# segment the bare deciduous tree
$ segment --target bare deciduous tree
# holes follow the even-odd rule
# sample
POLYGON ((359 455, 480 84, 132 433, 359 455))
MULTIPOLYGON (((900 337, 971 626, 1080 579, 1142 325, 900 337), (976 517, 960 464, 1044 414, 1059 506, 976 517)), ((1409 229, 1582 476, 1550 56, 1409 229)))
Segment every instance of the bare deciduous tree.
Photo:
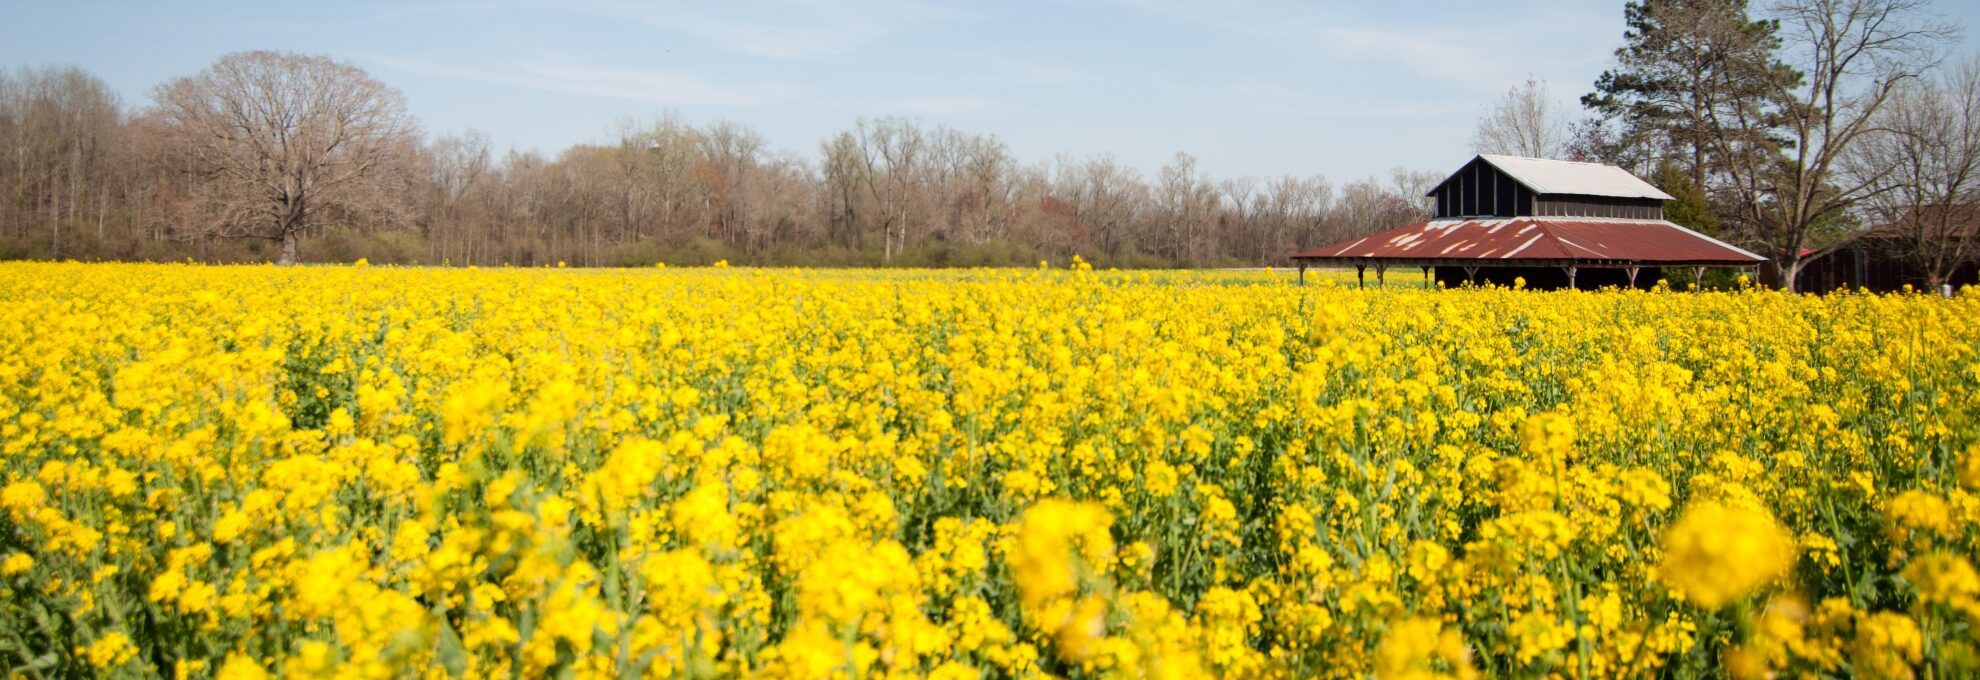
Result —
POLYGON ((416 145, 418 132, 400 94, 354 66, 324 57, 266 51, 227 54, 202 73, 161 85, 153 95, 176 137, 198 164, 199 194, 208 212, 211 231, 228 236, 265 238, 281 242, 280 264, 294 263, 300 234, 332 211, 368 214, 395 212, 402 207, 409 153, 416 145))
POLYGON ((1069 204, 1074 229, 1086 238, 1073 239, 1091 241, 1100 252, 1142 254, 1155 244, 1136 242, 1134 228, 1145 212, 1149 191, 1138 172, 1121 164, 1113 156, 1102 154, 1077 162, 1061 159, 1055 182, 1055 193, 1069 204))
POLYGON ((1406 221, 1413 221, 1417 219, 1426 219, 1434 213, 1434 203, 1427 194, 1446 178, 1444 174, 1427 171, 1414 171, 1398 166, 1390 170, 1392 194, 1403 202, 1404 206, 1399 209, 1406 221))
POLYGON ((438 138, 430 146, 433 162, 431 181, 439 192, 441 201, 448 205, 457 204, 482 181, 491 169, 491 149, 488 135, 476 130, 470 130, 459 136, 448 135, 438 138))
POLYGON ((1160 169, 1154 195, 1155 208, 1160 224, 1155 232, 1159 251, 1173 262, 1178 263, 1201 261, 1219 203, 1217 191, 1206 175, 1198 173, 1195 156, 1179 151, 1171 163, 1160 169))
POLYGON ((1264 217, 1270 221, 1269 242, 1264 253, 1270 259, 1282 258, 1304 246, 1321 244, 1339 239, 1323 231, 1327 209, 1334 203, 1333 186, 1324 176, 1316 176, 1305 179, 1288 176, 1267 184, 1264 217))
POLYGON ((1327 228, 1334 240, 1368 235, 1426 219, 1432 214, 1431 206, 1425 195, 1443 176, 1427 172, 1411 172, 1398 167, 1391 171, 1389 187, 1385 187, 1374 177, 1351 182, 1343 186, 1340 199, 1334 203, 1329 211, 1327 228))
POLYGON ((747 252, 753 243, 743 235, 750 231, 750 206, 740 200, 749 190, 756 177, 766 144, 760 134, 744 126, 724 121, 707 127, 698 137, 699 149, 695 175, 707 200, 711 220, 719 235, 726 241, 740 243, 747 252))
POLYGON ((71 233, 89 225, 101 239, 111 171, 107 149, 121 121, 119 100, 102 81, 74 67, 21 68, 15 75, 0 72, 0 160, 0 224, 10 228, 3 234, 21 239, 44 238, 42 234, 30 234, 38 227, 45 229, 45 243, 49 257, 62 256, 66 227, 71 233))
POLYGON ((1782 24, 1793 70, 1771 69, 1764 78, 1764 96, 1717 101, 1708 111, 1711 153, 1721 161, 1722 181, 1715 187, 1734 211, 1729 216, 1764 248, 1770 260, 1762 274, 1771 284, 1791 290, 1801 265, 1801 251, 1814 227, 1838 216, 1876 190, 1875 178, 1846 176, 1841 164, 1853 145, 1872 130, 1876 115, 1898 89, 1934 64, 1939 46, 1956 31, 1930 13, 1924 0, 1782 0, 1769 9, 1782 24))
POLYGON ((489 228, 486 218, 473 209, 472 196, 490 181, 495 172, 489 138, 485 133, 470 130, 464 134, 443 136, 433 141, 426 149, 428 168, 427 184, 431 194, 426 207, 425 230, 430 246, 446 261, 458 260, 464 264, 474 264, 477 239, 489 228))
POLYGON ((905 250, 917 228, 927 228, 929 203, 927 174, 931 167, 929 134, 913 121, 902 118, 857 121, 856 125, 859 153, 866 194, 874 208, 872 213, 883 240, 883 262, 891 262, 896 254, 905 250))
POLYGON ((939 194, 943 214, 941 218, 957 240, 970 245, 982 245, 1004 237, 1009 224, 1015 187, 1016 163, 1005 144, 994 136, 973 134, 944 128, 936 134, 934 166, 940 168, 935 189, 939 194))
POLYGON ((1497 154, 1541 158, 1557 158, 1562 154, 1570 139, 1568 123, 1551 103, 1545 82, 1529 78, 1521 85, 1509 89, 1478 122, 1473 141, 1473 151, 1482 154, 1497 154))
POLYGON ((858 246, 861 220, 863 209, 862 192, 867 183, 860 141, 851 131, 842 131, 822 143, 820 147, 823 185, 821 189, 828 219, 828 232, 839 245, 849 247, 858 246))
POLYGON ((1374 178, 1351 181, 1342 187, 1340 198, 1330 210, 1329 220, 1335 233, 1344 238, 1378 232, 1398 225, 1391 217, 1392 197, 1374 178))
POLYGON ((1897 92, 1877 116, 1872 132, 1866 135, 1849 159, 1850 173, 1872 188, 1866 211, 1885 229, 1895 234, 1929 286, 1935 289, 1974 253, 1974 241, 1980 238, 1973 221, 1980 216, 1980 139, 1980 60, 1970 60, 1938 80, 1913 81, 1897 92))

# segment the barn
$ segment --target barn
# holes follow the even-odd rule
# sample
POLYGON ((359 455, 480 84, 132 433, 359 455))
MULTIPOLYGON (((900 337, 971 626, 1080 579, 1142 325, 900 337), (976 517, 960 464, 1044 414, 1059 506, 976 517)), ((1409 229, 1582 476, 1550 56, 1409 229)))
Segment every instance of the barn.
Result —
POLYGON ((1919 263, 1919 245, 1938 245, 1925 251, 1946 263, 1951 273, 1940 283, 1955 290, 1980 284, 1980 205, 1962 204, 1949 209, 1934 207, 1912 214, 1899 224, 1911 224, 1910 228, 1890 225, 1866 231, 1822 249, 1804 251, 1802 265, 1797 275, 1796 289, 1808 292, 1826 292, 1838 290, 1866 290, 1874 292, 1896 292, 1908 286, 1921 291, 1928 288, 1926 271, 1919 263), (1918 226, 1918 224, 1943 225, 1943 232, 1918 226))
POLYGON ((1706 267, 1756 268, 1765 258, 1665 220, 1662 204, 1672 197, 1618 167, 1603 164, 1480 154, 1428 192, 1435 205, 1433 219, 1368 236, 1305 250, 1292 256, 1302 276, 1310 266, 1352 266, 1363 280, 1372 268, 1380 285, 1389 269, 1418 268, 1447 287, 1479 282, 1509 286, 1521 278, 1527 287, 1592 289, 1608 286, 1651 287, 1665 268, 1690 268, 1701 274, 1706 267))

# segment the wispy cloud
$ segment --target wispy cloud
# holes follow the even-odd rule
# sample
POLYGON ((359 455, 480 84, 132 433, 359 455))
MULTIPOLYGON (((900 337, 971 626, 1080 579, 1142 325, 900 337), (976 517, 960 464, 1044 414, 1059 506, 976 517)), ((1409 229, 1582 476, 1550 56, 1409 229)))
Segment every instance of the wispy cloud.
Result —
POLYGON ((803 95, 805 89, 793 84, 776 82, 758 83, 717 83, 691 74, 547 61, 519 62, 504 68, 470 67, 388 56, 372 55, 362 58, 386 68, 416 74, 511 86, 557 93, 597 96, 668 105, 760 106, 789 102, 803 95))
POLYGON ((1246 108, 1270 113, 1338 118, 1389 119, 1439 115, 1449 110, 1450 104, 1418 101, 1399 102, 1362 97, 1351 100, 1306 88, 1298 88, 1262 79, 1243 79, 1203 93, 1202 97, 1240 102, 1246 108))
POLYGON ((1504 47, 1472 35, 1427 33, 1420 31, 1401 31, 1372 27, 1351 27, 1335 25, 1308 26, 1302 31, 1312 36, 1314 48, 1331 60, 1367 62, 1398 65, 1421 76, 1456 82, 1475 82, 1494 79, 1499 65, 1506 61, 1503 55, 1495 55, 1493 50, 1504 47))
POLYGON ((871 108, 886 114, 901 115, 954 115, 975 112, 990 107, 994 101, 989 98, 978 96, 925 96, 902 98, 879 102, 871 108))
POLYGON ((992 55, 984 65, 985 75, 978 79, 992 79, 1034 85, 1067 85, 1093 82, 1096 78, 1090 72, 1060 64, 1004 55, 992 55))
POLYGON ((554 5, 688 34, 724 50, 758 57, 794 59, 834 56, 849 53, 886 36, 918 25, 958 16, 954 11, 913 0, 741 0, 717 3, 668 2, 642 2, 630 0, 587 0, 554 5))
POLYGON ((1458 23, 1429 21, 1415 13, 1387 12, 1367 13, 1352 5, 1311 4, 1273 0, 1113 0, 1119 6, 1169 17, 1216 30, 1254 36, 1266 42, 1317 56, 1326 64, 1315 68, 1399 69, 1413 76, 1458 88, 1490 90, 1512 85, 1529 74, 1588 65, 1590 54, 1603 55, 1620 31, 1613 18, 1581 9, 1540 13, 1522 8, 1507 10, 1502 18, 1458 23))

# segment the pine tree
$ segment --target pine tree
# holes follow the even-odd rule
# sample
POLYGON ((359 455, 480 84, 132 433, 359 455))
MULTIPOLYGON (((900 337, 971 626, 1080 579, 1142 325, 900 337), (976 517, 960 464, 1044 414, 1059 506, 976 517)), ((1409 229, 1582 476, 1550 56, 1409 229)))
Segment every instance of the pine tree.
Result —
POLYGON ((1706 187, 1710 170, 1711 110, 1715 106, 1764 96, 1768 79, 1792 72, 1774 56, 1781 44, 1778 22, 1750 18, 1745 0, 1638 0, 1626 4, 1625 43, 1616 52, 1616 65, 1597 79, 1594 91, 1581 98, 1584 106, 1618 126, 1618 143, 1640 149, 1637 155, 1678 161, 1694 186, 1706 187))
MULTIPOLYGON (((1667 160, 1659 164, 1651 178, 1653 184, 1673 198, 1664 202, 1663 213, 1666 220, 1714 238, 1721 236, 1719 220, 1712 210, 1704 190, 1676 162, 1667 160)), ((1735 277, 1731 272, 1723 270, 1708 270, 1702 280, 1694 280, 1695 276, 1688 266, 1664 270, 1663 277, 1675 287, 1698 289, 1728 289, 1734 285, 1735 277)))
POLYGON ((1673 197, 1664 203, 1663 213, 1666 220, 1709 236, 1719 237, 1719 221, 1708 203, 1704 189, 1693 181, 1691 177, 1675 162, 1667 161, 1660 164, 1652 178, 1654 186, 1673 197))

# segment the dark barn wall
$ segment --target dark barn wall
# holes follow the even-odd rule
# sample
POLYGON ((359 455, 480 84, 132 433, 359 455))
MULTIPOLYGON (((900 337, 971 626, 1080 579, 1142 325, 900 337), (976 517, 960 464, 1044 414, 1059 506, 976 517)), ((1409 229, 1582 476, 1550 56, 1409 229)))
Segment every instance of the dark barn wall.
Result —
POLYGON ((1797 279, 1797 289, 1806 292, 1828 292, 1843 289, 1854 289, 1861 278, 1860 266, 1862 261, 1856 249, 1840 248, 1808 259, 1804 262, 1797 279))
MULTIPOLYGON (((1568 288, 1568 274, 1562 267, 1490 267, 1482 266, 1477 268, 1475 281, 1480 285, 1512 286, 1515 278, 1524 278, 1526 289, 1543 290, 1556 290, 1568 288)), ((1606 287, 1626 287, 1630 284, 1627 270, 1615 268, 1578 268, 1575 279, 1575 288, 1581 290, 1596 290, 1606 287)), ((1436 267, 1434 274, 1436 282, 1447 288, 1459 287, 1467 284, 1467 275, 1462 267, 1436 267)), ((1642 267, 1638 272, 1636 287, 1645 290, 1652 288, 1663 275, 1661 269, 1653 267, 1642 267)))
POLYGON ((1544 195, 1535 203, 1533 214, 1543 216, 1564 216, 1656 220, 1663 219, 1662 200, 1578 195, 1544 195))
MULTIPOLYGON (((1805 261, 1796 279, 1797 289, 1806 292, 1827 292, 1845 289, 1867 288, 1874 292, 1897 292, 1907 285, 1921 290, 1925 285, 1925 276, 1896 247, 1871 241, 1861 241, 1820 254, 1805 261)), ((1980 284, 1980 261, 1968 261, 1956 270, 1947 282, 1957 288, 1980 284)))
POLYGON ((1493 209, 1492 214, 1496 216, 1515 216, 1521 214, 1518 209, 1519 205, 1518 194, 1526 190, 1521 185, 1500 173, 1494 172, 1497 177, 1494 184, 1493 209))
POLYGON ((1435 200, 1437 218, 1484 216, 1509 217, 1530 214, 1534 201, 1532 192, 1482 159, 1476 159, 1431 192, 1435 200))

